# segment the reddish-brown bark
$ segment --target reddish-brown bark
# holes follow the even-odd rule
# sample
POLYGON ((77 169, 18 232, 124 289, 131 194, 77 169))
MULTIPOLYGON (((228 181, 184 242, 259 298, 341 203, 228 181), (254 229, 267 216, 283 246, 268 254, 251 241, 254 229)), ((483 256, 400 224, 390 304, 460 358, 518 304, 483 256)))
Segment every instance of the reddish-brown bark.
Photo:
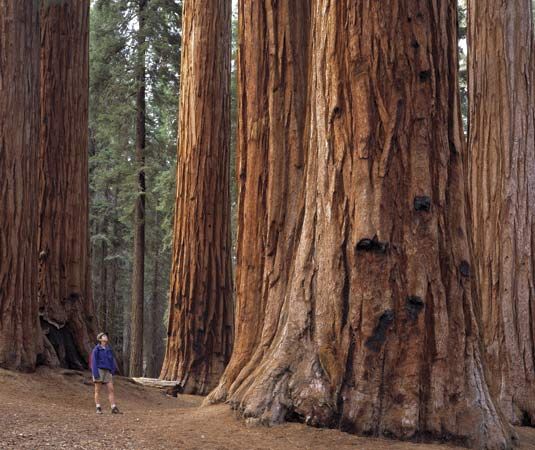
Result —
POLYGON ((260 358, 262 349, 258 346, 264 333, 274 333, 292 265, 286 259, 296 246, 299 223, 302 218, 304 168, 305 124, 307 97, 307 74, 310 4, 308 0, 282 1, 276 9, 270 1, 241 2, 239 6, 239 56, 238 67, 239 87, 238 100, 239 106, 237 172, 239 179, 239 208, 236 296, 236 338, 231 360, 218 389, 211 394, 211 401, 226 398, 229 386, 237 377, 242 378, 254 367, 249 361, 260 358))
POLYGON ((238 285, 237 327, 250 323, 254 330, 237 333, 236 349, 240 351, 208 402, 226 399, 244 415, 267 423, 296 418, 313 425, 336 426, 351 432, 409 439, 450 439, 477 448, 501 449, 511 447, 512 432, 489 394, 483 362, 465 213, 465 194, 462 158, 463 146, 457 86, 456 1, 421 2, 414 0, 378 2, 354 0, 299 2, 250 2, 241 0, 240 41, 240 223, 239 282, 250 282, 247 290, 238 285), (286 89, 294 89, 291 79, 273 85, 257 83, 272 67, 258 49, 286 61, 279 66, 298 67, 292 47, 303 51, 299 30, 307 27, 307 14, 290 14, 291 8, 305 7, 311 3, 308 75, 296 80, 309 83, 302 190, 298 177, 296 189, 286 191, 286 179, 280 175, 280 153, 265 161, 265 151, 258 151, 256 139, 282 135, 290 119, 270 124, 262 99, 270 105, 281 95, 297 101, 286 89), (268 245, 273 232, 281 230, 291 238, 286 245, 268 245), (268 195, 260 194, 271 180, 275 189, 268 195), (273 222, 268 220, 270 208, 281 215, 273 222), (248 111, 264 107, 257 121, 248 111), (278 36, 265 46, 262 42, 270 32, 278 36))
POLYGON ((89 0, 73 0, 69 2, 43 2, 41 10, 41 88, 40 93, 41 115, 39 169, 39 231, 38 240, 39 262, 39 314, 46 338, 52 343, 61 364, 66 367, 79 369, 87 367, 88 358, 96 333, 96 320, 92 298, 90 272, 88 189, 88 107, 89 65, 89 0))
POLYGON ((233 313, 230 228, 229 167, 230 121, 230 64, 231 0, 186 0, 184 4, 179 135, 176 204, 167 350, 161 374, 162 378, 180 381, 183 392, 205 394, 216 385, 230 357, 233 332, 233 313))
POLYGON ((469 96, 470 112, 468 178, 472 208, 472 227, 476 266, 480 289, 484 342, 493 379, 493 387, 503 411, 510 421, 516 424, 535 424, 535 162, 535 50, 533 38, 533 26, 530 13, 531 0, 510 0, 506 2, 497 2, 490 0, 469 0, 469 96))
POLYGON ((33 370, 42 349, 41 331, 38 320, 37 280, 38 259, 36 250, 38 211, 35 207, 38 197, 37 169, 39 142, 39 3, 34 1, 22 2, 18 0, 1 0, 0 5, 0 367, 22 370, 33 370))

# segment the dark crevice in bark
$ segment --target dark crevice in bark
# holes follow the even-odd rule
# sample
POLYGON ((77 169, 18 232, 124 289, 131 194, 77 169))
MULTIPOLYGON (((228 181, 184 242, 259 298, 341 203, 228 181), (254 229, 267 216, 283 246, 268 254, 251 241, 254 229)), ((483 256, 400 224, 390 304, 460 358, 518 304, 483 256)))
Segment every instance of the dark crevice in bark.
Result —
POLYGON ((424 302, 421 297, 412 295, 407 297, 406 300, 405 307, 408 318, 413 322, 417 320, 420 313, 425 306, 424 302))
POLYGON ((395 314, 393 310, 386 310, 380 317, 376 326, 375 327, 371 336, 367 338, 365 345, 372 350, 376 352, 380 351, 382 346, 386 340, 388 331, 394 322, 395 314))
POLYGON ((431 209, 431 201, 430 197, 426 196, 416 196, 414 199, 414 209, 417 211, 422 211, 429 212, 431 209))
POLYGON ((41 327, 46 337, 53 347, 60 364, 62 367, 75 370, 84 370, 88 368, 88 363, 78 350, 76 341, 68 324, 58 328, 58 327, 50 323, 45 319, 41 317, 41 327))
POLYGON ((356 249, 357 251, 372 252, 382 254, 386 253, 388 247, 388 243, 379 241, 376 234, 372 239, 366 238, 361 239, 357 244, 356 249))

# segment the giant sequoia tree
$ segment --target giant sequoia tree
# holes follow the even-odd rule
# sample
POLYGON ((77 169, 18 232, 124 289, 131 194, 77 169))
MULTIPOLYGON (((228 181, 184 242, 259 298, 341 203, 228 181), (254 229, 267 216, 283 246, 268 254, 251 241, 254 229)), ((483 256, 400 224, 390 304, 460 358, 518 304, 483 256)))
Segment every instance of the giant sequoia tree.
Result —
POLYGON ((211 394, 210 401, 225 399, 230 386, 245 366, 240 378, 250 373, 253 366, 248 364, 253 356, 257 360, 261 351, 260 342, 273 337, 268 334, 275 332, 276 326, 292 266, 288 259, 295 249, 299 224, 302 218, 304 169, 305 125, 307 94, 307 73, 310 0, 282 1, 275 9, 269 1, 241 2, 239 6, 239 49, 238 76, 239 82, 238 105, 238 152, 237 173, 239 177, 238 260, 236 288, 236 337, 232 357, 218 389, 211 394))
POLYGON ((457 81, 456 2, 408 0, 380 2, 314 0, 311 7, 308 75, 296 79, 298 83, 310 82, 305 157, 296 159, 287 170, 304 170, 303 188, 291 190, 279 171, 280 155, 270 152, 259 182, 248 178, 257 174, 265 153, 256 141, 266 135, 277 136, 283 129, 266 130, 271 124, 266 113, 251 121, 247 107, 250 98, 264 99, 271 107, 281 95, 289 101, 283 125, 291 120, 295 86, 292 81, 258 85, 257 71, 270 71, 267 61, 251 49, 266 48, 285 77, 301 66, 292 49, 299 41, 299 27, 306 27, 308 2, 262 2, 263 8, 241 0, 240 59, 240 222, 239 283, 250 280, 249 289, 259 292, 245 297, 241 285, 238 289, 237 323, 262 329, 238 333, 235 358, 222 381, 210 400, 226 399, 245 414, 270 423, 295 417, 314 425, 339 426, 346 431, 411 439, 431 437, 453 439, 480 448, 508 448, 511 431, 494 405, 487 386, 481 350, 465 212, 464 176, 461 155, 463 148, 457 81), (251 207, 273 173, 272 190, 264 199, 266 206, 259 213, 251 207), (268 221, 265 214, 282 197, 282 204, 293 205, 268 221), (278 298, 268 292, 283 283, 278 298), (291 8, 299 8, 300 14, 287 15, 291 8), (271 260, 282 268, 270 268, 271 260), (288 246, 276 241, 287 238, 288 246))
POLYGON ((0 4, 0 204, 0 366, 13 369, 30 370, 34 368, 41 349, 41 333, 38 321, 36 232, 38 213, 35 207, 38 196, 38 185, 36 181, 39 140, 39 29, 38 20, 39 14, 38 1, 2 0, 0 4))
POLYGON ((78 368, 86 367, 95 333, 96 322, 91 292, 89 250, 88 215, 88 80, 89 69, 88 40, 89 0, 73 0, 68 2, 42 2, 41 17, 41 111, 39 177, 39 233, 38 238, 39 260, 39 314, 47 340, 52 344, 62 366, 78 368))
POLYGON ((535 195, 535 53, 531 15, 531 0, 511 0, 503 3, 490 0, 470 0, 469 5, 469 93, 470 113, 468 175, 471 201, 474 250, 481 297, 484 343, 489 357, 494 389, 505 414, 514 423, 535 424, 535 217, 534 213, 535 195))
POLYGON ((233 327, 233 311, 231 265, 229 179, 230 112, 230 62, 231 0, 186 0, 184 4, 183 31, 183 46, 181 64, 181 88, 176 203, 167 348, 161 378, 179 380, 184 392, 205 394, 216 385, 231 354, 233 327))

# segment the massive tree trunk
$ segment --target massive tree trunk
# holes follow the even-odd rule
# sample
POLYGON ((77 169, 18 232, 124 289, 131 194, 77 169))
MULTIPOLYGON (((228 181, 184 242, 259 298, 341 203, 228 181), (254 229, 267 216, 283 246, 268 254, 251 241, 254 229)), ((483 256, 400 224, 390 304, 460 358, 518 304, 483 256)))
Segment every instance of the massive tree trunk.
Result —
POLYGON ((39 233, 38 240, 39 262, 39 313, 46 337, 53 345, 61 364, 66 367, 80 369, 86 367, 96 330, 96 321, 91 291, 89 237, 88 176, 88 153, 89 19, 89 0, 73 0, 69 2, 42 2, 41 15, 41 114, 39 176, 39 233))
POLYGON ((216 401, 226 398, 231 384, 238 378, 243 379, 255 366, 248 363, 261 357, 262 348, 258 343, 271 339, 276 326, 291 270, 291 260, 287 259, 296 248, 298 229, 302 218, 304 167, 304 137, 307 97, 307 74, 310 0, 283 1, 274 9, 270 0, 256 2, 240 2, 239 9, 238 116, 238 152, 237 173, 239 177, 238 236, 236 296, 236 337, 232 357, 217 390, 212 393, 209 400, 216 401))
POLYGON ((477 274, 479 281, 482 310, 484 342, 493 378, 492 385, 507 418, 515 424, 535 424, 535 156, 535 58, 532 21, 530 12, 531 0, 512 0, 505 2, 486 0, 470 0, 469 5, 469 90, 470 116, 468 174, 472 212, 473 239, 477 274))
POLYGON ((0 0, 0 7, 0 309, 0 367, 22 370, 33 370, 42 349, 41 332, 38 319, 37 280, 38 257, 36 252, 38 211, 35 207, 38 197, 37 168, 39 139, 39 2, 22 2, 18 0, 0 0))
POLYGON ((231 0, 186 0, 184 6, 183 35, 177 188, 167 350, 161 378, 178 381, 185 392, 203 394, 215 387, 230 357, 233 333, 233 311, 231 261, 229 179, 230 109, 230 62, 231 0))
POLYGON ((144 301, 145 237, 145 194, 146 190, 145 181, 145 143, 146 139, 145 114, 146 110, 145 61, 146 50, 145 45, 145 12, 148 0, 138 0, 138 17, 139 25, 137 39, 137 89, 136 108, 137 112, 136 123, 136 161, 138 168, 138 189, 135 208, 134 243, 134 248, 132 282, 130 349, 129 376, 141 376, 143 369, 143 333, 144 301))
MULTIPOLYGON (((309 103, 304 189, 285 193, 284 179, 274 177, 275 189, 266 199, 267 210, 283 194, 283 203, 296 205, 300 210, 280 217, 276 230, 283 230, 296 214, 299 219, 291 245, 275 248, 260 241, 271 225, 249 205, 258 197, 259 182, 248 185, 249 166, 239 168, 243 177, 240 219, 240 276, 258 270, 249 288, 258 289, 257 276, 267 280, 263 294, 238 300, 237 322, 261 326, 260 336, 242 333, 236 346, 245 356, 252 355, 245 364, 233 363, 211 400, 225 398, 245 415, 268 423, 297 418, 313 425, 336 426, 351 432, 408 439, 448 439, 479 448, 509 448, 512 432, 489 395, 483 363, 466 226, 464 179, 461 155, 463 148, 457 87, 456 10, 454 1, 419 2, 415 0, 369 2, 364 0, 312 1, 309 77, 309 103), (280 261, 282 277, 271 277, 269 266, 261 267, 263 259, 280 261), (262 252, 255 260, 244 259, 254 245, 262 252), (282 280, 285 285, 277 298, 269 294, 282 280), (283 266, 290 276, 285 284, 283 266)), ((263 23, 285 22, 276 46, 268 46, 271 55, 280 55, 283 67, 295 64, 291 34, 308 15, 287 13, 296 2, 265 2, 265 8, 252 9, 251 2, 242 0, 241 57, 257 45, 256 36, 262 37, 263 23)), ((256 51, 249 60, 240 62, 240 125, 241 157, 254 159, 255 140, 266 121, 250 122, 243 103, 259 88, 252 73, 271 70, 256 51)), ((292 85, 280 82, 265 98, 292 85)), ((274 168, 268 163, 264 176, 269 179, 274 168)))

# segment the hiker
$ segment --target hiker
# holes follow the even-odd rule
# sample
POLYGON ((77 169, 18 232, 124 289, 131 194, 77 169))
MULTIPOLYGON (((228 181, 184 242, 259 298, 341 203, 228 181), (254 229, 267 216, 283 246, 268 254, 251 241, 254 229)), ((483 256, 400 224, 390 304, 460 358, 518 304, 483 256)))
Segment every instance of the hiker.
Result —
POLYGON ((106 385, 112 414, 121 414, 115 402, 113 380, 113 376, 116 371, 116 362, 112 350, 108 344, 108 337, 106 333, 100 332, 97 337, 98 342, 91 354, 90 364, 92 372, 93 380, 95 387, 95 392, 96 414, 102 414, 102 410, 100 402, 100 393, 102 385, 106 385))

